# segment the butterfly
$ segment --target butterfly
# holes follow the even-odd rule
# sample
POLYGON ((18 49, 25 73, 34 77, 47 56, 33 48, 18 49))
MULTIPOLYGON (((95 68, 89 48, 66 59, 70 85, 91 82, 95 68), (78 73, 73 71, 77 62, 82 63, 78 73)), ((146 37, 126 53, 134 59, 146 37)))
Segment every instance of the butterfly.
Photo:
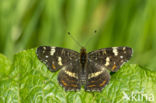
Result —
POLYGON ((110 72, 114 72, 118 71, 121 66, 131 58, 132 54, 132 48, 128 47, 117 47, 105 48, 97 50, 87 53, 86 49, 83 46, 80 50, 80 53, 76 51, 70 49, 58 47, 43 46, 39 46, 41 47, 38 47, 36 53, 39 60, 44 63, 51 72, 54 72, 60 69, 58 76, 58 81, 61 86, 66 90, 64 91, 75 91, 80 90, 82 85, 84 86, 85 91, 100 91, 109 83, 110 79, 110 72))

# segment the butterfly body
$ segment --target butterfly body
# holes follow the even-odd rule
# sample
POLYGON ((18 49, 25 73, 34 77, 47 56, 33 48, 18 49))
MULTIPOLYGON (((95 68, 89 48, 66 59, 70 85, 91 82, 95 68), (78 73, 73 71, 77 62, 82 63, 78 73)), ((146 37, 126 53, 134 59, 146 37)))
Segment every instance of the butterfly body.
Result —
POLYGON ((81 66, 80 70, 81 69, 79 74, 81 79, 79 80, 81 80, 81 84, 85 85, 83 84, 85 84, 86 76, 86 68, 87 60, 87 56, 86 49, 82 47, 80 51, 80 60, 79 61, 81 66))
POLYGON ((86 50, 83 46, 80 51, 80 63, 82 64, 82 68, 84 68, 86 63, 87 63, 87 55, 86 50))
POLYGON ((67 91, 75 91, 80 89, 82 85, 84 85, 86 91, 101 91, 108 83, 110 79, 110 75, 109 72, 116 72, 120 67, 123 64, 129 60, 132 54, 132 49, 128 47, 119 47, 107 48, 101 49, 87 53, 85 48, 83 46, 80 50, 80 53, 77 52, 69 49, 57 47, 44 46, 40 46, 37 50, 37 55, 40 61, 44 63, 48 67, 50 71, 54 72, 58 70, 59 69, 61 69, 58 75, 58 80, 60 85, 67 91))

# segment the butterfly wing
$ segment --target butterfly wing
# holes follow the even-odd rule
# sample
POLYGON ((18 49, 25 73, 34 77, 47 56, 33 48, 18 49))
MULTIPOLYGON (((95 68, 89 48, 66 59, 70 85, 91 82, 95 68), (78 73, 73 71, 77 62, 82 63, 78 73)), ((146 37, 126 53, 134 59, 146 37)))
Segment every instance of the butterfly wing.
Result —
POLYGON ((110 48, 107 48, 101 49, 88 53, 88 59, 92 61, 93 62, 97 63, 98 65, 103 66, 113 72, 115 72, 119 69, 121 65, 129 60, 132 55, 132 48, 126 47, 114 47, 110 48))
POLYGON ((87 72, 87 76, 85 90, 88 91, 101 91, 104 86, 108 83, 110 79, 110 75, 107 69, 103 66, 101 66, 94 62, 90 61, 88 61, 87 68, 88 68, 86 74, 87 72))
POLYGON ((81 88, 80 79, 79 71, 81 68, 81 67, 78 61, 73 61, 73 62, 68 64, 68 65, 63 66, 60 72, 59 71, 58 79, 60 86, 61 84, 63 88, 67 91, 75 91, 80 89, 81 88))
POLYGON ((49 70, 53 72, 56 71, 61 68, 65 65, 66 65, 70 62, 77 59, 77 56, 79 56, 79 53, 75 51, 69 49, 57 47, 44 46, 40 46, 39 49, 38 47, 36 52, 37 56, 41 62, 43 62, 49 69, 49 70))

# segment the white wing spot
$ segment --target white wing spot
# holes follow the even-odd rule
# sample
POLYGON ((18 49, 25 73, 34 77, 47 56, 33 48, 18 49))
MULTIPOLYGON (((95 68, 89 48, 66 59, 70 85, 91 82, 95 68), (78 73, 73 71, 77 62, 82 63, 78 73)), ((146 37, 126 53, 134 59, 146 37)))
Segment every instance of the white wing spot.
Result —
POLYGON ((47 55, 44 57, 48 58, 48 55, 47 55))
POLYGON ((61 67, 63 65, 62 62, 62 58, 60 57, 58 57, 58 63, 61 67))
POLYGON ((77 77, 76 74, 69 71, 65 70, 65 73, 71 77, 78 79, 78 75, 77 77))
POLYGON ((108 66, 110 61, 110 58, 108 57, 107 56, 105 66, 108 66))
POLYGON ((46 47, 43 47, 44 50, 46 50, 46 47))
POLYGON ((107 54, 106 51, 105 49, 103 53, 106 54, 107 54))
POLYGON ((120 56, 121 60, 123 57, 124 56, 120 56))
POLYGON ((88 79, 90 79, 96 77, 101 74, 102 74, 103 71, 102 70, 94 73, 92 73, 88 75, 88 79))
POLYGON ((117 47, 113 47, 113 52, 116 57, 118 54, 118 52, 117 47))
POLYGON ((46 47, 43 47, 43 53, 45 53, 46 49, 46 47))
POLYGON ((52 47, 50 52, 50 56, 51 54, 53 56, 55 52, 55 47, 52 47))
POLYGON ((123 52, 126 48, 127 47, 123 47, 123 52))
POLYGON ((63 66, 61 69, 64 71, 65 71, 66 67, 67 66, 63 66))

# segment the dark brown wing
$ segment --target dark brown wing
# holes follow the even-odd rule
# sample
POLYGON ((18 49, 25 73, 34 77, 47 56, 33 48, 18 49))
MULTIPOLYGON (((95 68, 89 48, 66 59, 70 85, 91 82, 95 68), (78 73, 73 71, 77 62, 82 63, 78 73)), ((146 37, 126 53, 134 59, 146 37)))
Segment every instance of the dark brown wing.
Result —
POLYGON ((67 91, 76 91, 80 89, 81 87, 80 78, 79 71, 81 68, 81 67, 78 61, 74 61, 72 62, 67 65, 63 66, 60 72, 59 71, 58 79, 60 86, 61 84, 63 88, 67 91))
POLYGON ((119 69, 122 64, 126 62, 131 58, 132 54, 132 48, 126 47, 113 47, 111 48, 107 48, 101 49, 88 53, 88 59, 93 62, 97 63, 98 65, 103 66, 113 72, 115 72, 119 69))
POLYGON ((109 81, 110 79, 110 75, 107 69, 103 66, 101 66, 94 62, 88 61, 87 67, 86 71, 87 69, 87 77, 85 89, 87 91, 101 91, 109 81))
POLYGON ((43 46, 39 46, 41 47, 37 48, 36 54, 40 61, 47 65, 47 66, 49 69, 49 70, 53 72, 56 71, 74 60, 79 59, 76 57, 79 57, 79 53, 75 51, 69 49, 57 47, 43 46))

